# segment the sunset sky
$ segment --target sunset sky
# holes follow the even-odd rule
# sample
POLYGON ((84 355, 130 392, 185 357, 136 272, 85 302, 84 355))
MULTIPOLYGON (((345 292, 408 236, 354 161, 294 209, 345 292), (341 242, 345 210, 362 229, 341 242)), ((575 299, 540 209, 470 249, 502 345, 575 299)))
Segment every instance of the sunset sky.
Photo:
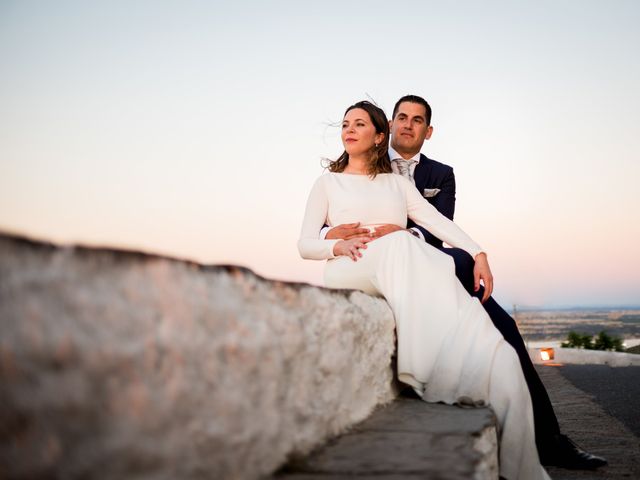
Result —
POLYGON ((211 263, 242 264, 267 277, 320 284, 323 263, 299 259, 296 243, 309 188, 322 171, 320 159, 341 154, 337 123, 348 104, 370 97, 390 115, 396 98, 408 93, 423 95, 432 104, 434 133, 422 152, 455 168, 458 187, 456 222, 488 251, 496 282, 496 298, 506 306, 640 305, 640 2, 570 0, 461 2, 408 1, 397 4, 372 0, 356 2, 55 1, 0 1, 0 230, 48 240, 139 249, 211 263))

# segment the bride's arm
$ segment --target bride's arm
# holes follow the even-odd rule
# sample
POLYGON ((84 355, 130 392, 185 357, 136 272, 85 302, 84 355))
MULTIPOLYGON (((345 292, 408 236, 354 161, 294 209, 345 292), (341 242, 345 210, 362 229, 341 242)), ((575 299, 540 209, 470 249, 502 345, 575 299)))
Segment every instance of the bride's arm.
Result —
POLYGON ((341 240, 327 240, 318 238, 318 233, 322 227, 327 223, 328 205, 328 198, 326 194, 325 186, 323 177, 321 175, 315 182, 309 195, 307 203, 300 236, 298 243, 298 249, 301 256, 306 259, 322 260, 336 257, 333 252, 335 244, 341 240))
POLYGON ((452 221, 443 215, 425 199, 421 195, 412 183, 401 177, 404 182, 406 192, 408 217, 416 223, 424 228, 428 229, 432 234, 454 247, 460 248, 468 252, 474 258, 484 250, 475 242, 459 227, 452 221))
POLYGON ((468 252, 475 259, 474 272, 474 291, 479 291, 480 281, 484 282, 485 290, 481 301, 485 302, 491 294, 493 289, 493 277, 487 259, 486 254, 479 245, 472 240, 469 236, 452 221, 443 215, 419 194, 412 183, 405 179, 400 177, 404 181, 407 201, 408 216, 416 223, 426 228, 436 236, 452 246, 460 248, 468 252))

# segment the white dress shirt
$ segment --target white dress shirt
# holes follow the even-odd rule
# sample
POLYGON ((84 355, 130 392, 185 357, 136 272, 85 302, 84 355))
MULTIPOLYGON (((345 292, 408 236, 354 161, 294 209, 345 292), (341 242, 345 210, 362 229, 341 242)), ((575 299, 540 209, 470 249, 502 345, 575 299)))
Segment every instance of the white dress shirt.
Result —
MULTIPOLYGON (((396 160, 401 159, 405 159, 390 146, 388 151, 391 162, 392 171, 397 174, 399 174, 399 171, 396 160)), ((415 169, 420 161, 420 151, 411 158, 404 160, 414 160, 410 167, 410 173, 413 178, 413 174, 414 176, 415 169)))

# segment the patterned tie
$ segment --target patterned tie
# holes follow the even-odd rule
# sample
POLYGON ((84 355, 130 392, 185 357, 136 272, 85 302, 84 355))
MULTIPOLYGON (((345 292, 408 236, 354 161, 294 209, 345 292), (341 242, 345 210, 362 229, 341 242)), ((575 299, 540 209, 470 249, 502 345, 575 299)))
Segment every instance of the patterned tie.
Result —
POLYGON ((398 168, 399 174, 408 179, 413 181, 413 177, 411 174, 411 166, 417 161, 413 160, 406 160, 401 158, 399 159, 395 159, 396 164, 398 168))

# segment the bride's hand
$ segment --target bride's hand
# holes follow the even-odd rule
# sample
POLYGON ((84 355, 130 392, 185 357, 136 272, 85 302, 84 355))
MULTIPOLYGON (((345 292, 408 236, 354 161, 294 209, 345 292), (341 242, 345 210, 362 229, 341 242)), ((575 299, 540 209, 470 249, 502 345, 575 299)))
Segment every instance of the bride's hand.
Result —
POLYGON ((474 277, 474 291, 477 292, 480 286, 480 280, 482 280, 484 284, 484 293, 481 302, 483 303, 491 296, 493 289, 493 277, 488 262, 486 253, 482 252, 475 256, 474 277))
POLYGON ((363 256, 359 249, 367 249, 367 243, 374 239, 370 237, 361 237, 348 240, 342 240, 336 243, 333 248, 333 252, 335 256, 346 256, 350 257, 353 261, 357 261, 358 258, 363 256))

